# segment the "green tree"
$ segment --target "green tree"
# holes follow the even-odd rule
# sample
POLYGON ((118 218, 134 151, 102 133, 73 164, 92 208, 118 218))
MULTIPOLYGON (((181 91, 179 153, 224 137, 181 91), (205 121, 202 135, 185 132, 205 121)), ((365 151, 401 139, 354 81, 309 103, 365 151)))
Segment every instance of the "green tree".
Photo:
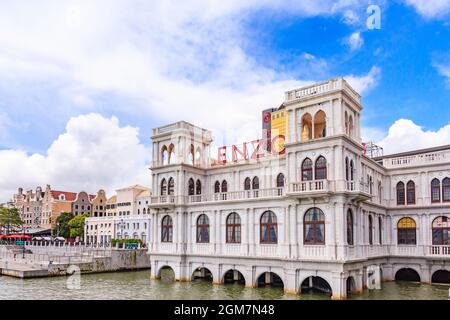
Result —
POLYGON ((53 230, 54 236, 58 236, 66 238, 70 238, 70 228, 69 223, 74 217, 74 215, 70 212, 62 212, 56 220, 56 228, 53 230))
POLYGON ((24 223, 20 216, 18 209, 14 208, 0 208, 0 226, 5 229, 7 235, 13 231, 18 231, 18 230, 24 223))
POLYGON ((84 237, 84 230, 85 220, 88 216, 89 218, 89 213, 85 213, 82 215, 76 216, 69 221, 68 225, 70 229, 70 237, 80 237, 82 240, 84 237))

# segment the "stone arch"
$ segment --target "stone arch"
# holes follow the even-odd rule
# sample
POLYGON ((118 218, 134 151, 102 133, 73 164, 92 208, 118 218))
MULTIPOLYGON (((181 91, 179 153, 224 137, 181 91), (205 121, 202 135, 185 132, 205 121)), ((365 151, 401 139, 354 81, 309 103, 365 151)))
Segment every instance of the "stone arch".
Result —
POLYGON ((312 116, 308 113, 307 113, 303 115, 301 119, 301 141, 304 142, 311 140, 312 140, 313 136, 312 127, 312 120, 313 122, 312 116))
POLYGON ((325 277, 315 276, 310 276, 308 277, 307 277, 301 282, 299 292, 304 293, 314 293, 325 294, 331 296, 332 296, 333 291, 331 286, 331 282, 324 278, 325 277))
POLYGON ((327 125, 326 124, 326 113, 322 110, 320 110, 315 114, 314 119, 314 139, 326 137, 327 136, 326 129, 327 125))
POLYGON ((279 288, 284 289, 285 285, 283 280, 280 275, 272 271, 265 271, 261 273, 260 273, 258 277, 256 277, 256 282, 255 287, 263 287, 267 286, 279 288))
POLYGON ((224 284, 232 284, 232 283, 236 284, 240 284, 245 286, 247 284, 247 280, 245 278, 244 274, 236 268, 231 268, 233 269, 228 269, 223 275, 222 279, 224 284))
POLYGON ((160 267, 159 268, 157 273, 156 276, 157 279, 168 280, 176 281, 176 274, 175 269, 171 266, 167 264, 165 264, 160 267), (168 273, 166 274, 165 275, 165 270, 168 273))
POLYGON ((213 282, 214 278, 211 269, 204 266, 200 266, 196 268, 195 268, 192 273, 191 278, 192 281, 197 280, 204 280, 208 281, 213 282))
POLYGON ((349 276, 346 280, 346 290, 347 294, 350 294, 356 291, 357 290, 356 283, 356 282, 353 276, 349 276))
POLYGON ((168 160, 169 164, 176 164, 177 162, 175 150, 175 145, 172 143, 171 143, 168 148, 169 158, 168 160))
POLYGON ((432 283, 439 284, 445 284, 450 285, 450 271, 443 269, 441 269, 436 271, 432 274, 431 281, 432 283))
POLYGON ((421 280, 420 274, 414 269, 410 267, 404 267, 398 269, 395 274, 395 280, 398 281, 403 281, 420 282, 421 280))

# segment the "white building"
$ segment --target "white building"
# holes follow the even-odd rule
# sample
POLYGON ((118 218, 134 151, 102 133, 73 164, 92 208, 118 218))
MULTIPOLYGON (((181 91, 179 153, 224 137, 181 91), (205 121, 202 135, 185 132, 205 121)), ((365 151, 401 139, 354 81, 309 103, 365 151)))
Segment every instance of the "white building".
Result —
MULTIPOLYGON (((379 282, 405 278, 428 282, 450 282, 450 150, 450 146, 376 158, 367 157, 360 133, 361 98, 342 78, 287 92, 282 106, 278 111, 285 122, 285 152, 281 154, 254 153, 250 143, 244 152, 243 146, 219 150, 218 161, 210 158, 211 133, 184 121, 153 129, 153 162, 152 169, 154 194, 149 205, 153 221, 149 251, 151 255, 153 278, 159 278, 162 268, 172 268, 177 281, 190 281, 195 277, 210 275, 216 284, 238 279, 250 287, 268 283, 283 285, 285 292, 296 294, 314 287, 328 292, 336 299, 346 298, 348 292, 360 292, 366 287, 371 288, 379 282), (238 160, 247 152, 250 156, 245 160, 238 160)), ((281 148, 273 143, 273 151, 281 148)))
POLYGON ((97 244, 109 244, 112 239, 140 239, 147 246, 150 232, 150 214, 147 213, 147 207, 151 197, 151 192, 147 187, 136 185, 125 188, 119 189, 116 195, 108 199, 106 206, 106 216, 100 217, 91 217, 86 219, 85 224, 85 242, 97 244))

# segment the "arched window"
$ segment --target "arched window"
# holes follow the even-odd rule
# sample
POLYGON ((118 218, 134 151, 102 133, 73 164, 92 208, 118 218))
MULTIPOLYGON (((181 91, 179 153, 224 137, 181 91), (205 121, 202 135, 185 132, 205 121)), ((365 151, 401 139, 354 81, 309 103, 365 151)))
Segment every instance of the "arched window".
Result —
POLYGON ((252 189, 254 190, 258 190, 259 188, 259 179, 258 177, 254 177, 252 181, 252 189))
POLYGON ((228 184, 226 180, 223 180, 222 183, 221 188, 221 192, 223 193, 227 193, 228 191, 228 184))
POLYGON ((172 178, 170 178, 168 184, 168 195, 174 195, 174 179, 172 178))
POLYGON ((284 174, 280 173, 281 174, 278 174, 276 181, 277 188, 280 188, 284 187, 285 183, 285 179, 284 174))
POLYGON ((416 223, 412 218, 406 217, 401 219, 400 219, 397 225, 397 243, 400 245, 415 245, 416 243, 416 223))
POLYGON ((214 187, 214 193, 220 193, 220 182, 218 181, 216 181, 214 187))
POLYGON ((241 243, 241 221, 240 216, 236 213, 232 213, 227 217, 226 224, 226 239, 227 243, 241 243))
POLYGON ((350 178, 349 171, 349 160, 347 156, 345 159, 345 173, 346 181, 350 181, 349 178, 350 178))
POLYGON ((161 153, 162 165, 168 165, 169 161, 169 157, 168 150, 166 145, 164 145, 161 150, 161 153))
POLYGON ((442 185, 443 201, 446 202, 450 202, 450 180, 449 178, 445 178, 443 181, 442 185))
POLYGON ((160 192, 161 196, 166 196, 167 194, 167 183, 166 179, 163 179, 161 182, 161 188, 160 192))
POLYGON ((318 208, 311 208, 305 213, 304 218, 304 244, 309 245, 321 245, 325 244, 325 216, 322 210, 318 208))
POLYGON ((197 164, 197 166, 201 164, 201 151, 199 147, 198 147, 195 153, 195 157, 194 160, 196 166, 197 164))
POLYGON ((323 180, 327 179, 327 164, 326 159, 322 156, 321 156, 316 160, 315 169, 315 180, 323 180))
POLYGON ((431 185, 431 200, 433 203, 440 202, 441 200, 441 187, 440 180, 436 178, 432 180, 431 185))
POLYGON ((144 215, 148 212, 146 212, 146 208, 143 209, 143 213, 144 215))
POLYGON ((369 222, 369 244, 372 245, 373 245, 373 219, 371 215, 370 214, 368 218, 369 222))
POLYGON ((433 245, 450 245, 450 220, 448 217, 442 216, 435 219, 434 220, 432 224, 432 239, 433 245))
POLYGON ((168 147, 169 157, 169 164, 176 164, 176 161, 175 148, 173 144, 170 144, 169 149, 168 147))
POLYGON ((326 137, 326 115, 324 111, 321 110, 317 112, 314 117, 314 136, 316 139, 326 137))
POLYGON ((409 181, 407 184, 407 204, 414 204, 416 203, 415 188, 415 184, 413 181, 409 181))
POLYGON ((383 231, 382 224, 382 219, 380 216, 378 219, 378 223, 379 227, 378 229, 379 241, 380 246, 382 243, 382 229, 383 231))
POLYGON ((244 190, 251 190, 251 179, 247 177, 244 182, 244 190))
POLYGON ((349 132, 349 123, 348 114, 346 110, 344 119, 345 123, 345 132, 348 136, 349 132))
POLYGON ((396 187, 397 201, 397 205, 405 205, 405 186, 403 182, 399 182, 396 187))
POLYGON ((354 125, 353 118, 350 114, 349 119, 349 136, 352 137, 353 137, 354 131, 353 133, 354 129, 354 125))
POLYGON ((189 150, 188 157, 188 164, 193 165, 194 165, 194 147, 191 143, 189 150))
POLYGON ((350 180, 353 181, 354 181, 354 163, 352 159, 350 162, 350 180))
POLYGON ((261 217, 260 222, 260 242, 264 244, 276 244, 277 242, 277 218, 275 214, 271 211, 265 211, 261 217))
POLYGON ((193 179, 191 177, 188 182, 188 195, 191 196, 195 194, 195 183, 193 179))
POLYGON ((161 236, 161 241, 164 242, 172 242, 173 240, 173 221, 171 217, 167 215, 162 219, 162 226, 161 224, 162 229, 161 236))
POLYGON ((354 229, 353 214, 352 210, 348 209, 347 214, 347 244, 350 245, 354 245, 354 229))
POLYGON ((302 166, 302 181, 312 181, 313 179, 313 164, 311 159, 307 158, 303 161, 302 166))
POLYGON ((310 114, 308 113, 302 116, 302 130, 301 139, 303 143, 312 139, 312 118, 310 114))
POLYGON ((202 187, 201 182, 202 181, 198 180, 196 182, 196 195, 201 195, 202 191, 202 187))
POLYGON ((201 214, 197 220, 197 243, 209 243, 209 221, 208 217, 204 214, 201 214))

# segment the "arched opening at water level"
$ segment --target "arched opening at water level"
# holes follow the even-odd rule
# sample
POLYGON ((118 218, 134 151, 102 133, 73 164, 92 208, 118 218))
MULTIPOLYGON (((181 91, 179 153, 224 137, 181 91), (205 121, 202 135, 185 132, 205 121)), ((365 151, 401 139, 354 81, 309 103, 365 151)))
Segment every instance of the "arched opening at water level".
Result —
POLYGON ((403 268, 399 270, 398 270, 395 275, 395 280, 398 281, 421 282, 420 276, 416 270, 409 268, 403 268))
POLYGON ((213 277, 212 273, 209 269, 202 267, 200 267, 195 270, 194 271, 192 275, 192 280, 201 280, 213 282, 213 277))
POLYGON ((435 272, 434 272, 432 276, 432 283, 439 284, 443 284, 450 285, 450 271, 444 270, 439 270, 435 272))
POLYGON ((257 280, 257 288, 264 287, 284 288, 284 284, 281 278, 276 273, 270 272, 266 272, 262 274, 261 274, 257 280))
POLYGON ((328 282, 324 279, 320 277, 314 276, 312 276, 307 278, 302 282, 300 291, 302 294, 307 293, 319 294, 323 294, 331 296, 332 294, 332 289, 328 282))
POLYGON ((224 284, 234 284, 245 285, 245 279, 242 273, 237 270, 232 269, 232 270, 227 271, 224 275, 224 284))

